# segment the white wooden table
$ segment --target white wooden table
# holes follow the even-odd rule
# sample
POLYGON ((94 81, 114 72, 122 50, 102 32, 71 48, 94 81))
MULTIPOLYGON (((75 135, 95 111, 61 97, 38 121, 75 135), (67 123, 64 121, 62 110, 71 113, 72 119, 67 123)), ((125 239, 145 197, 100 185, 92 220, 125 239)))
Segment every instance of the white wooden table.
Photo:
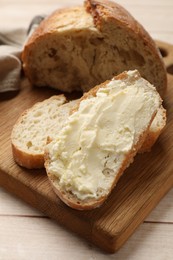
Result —
MULTIPOLYGON (((118 259, 122 260, 126 259, 153 260, 169 260, 173 259, 173 189, 168 193, 121 249, 117 253, 110 255, 102 252, 90 244, 61 227, 53 221, 36 210, 30 207, 23 202, 9 194, 0 187, 0 260, 11 259, 19 260, 22 259, 30 259, 43 260, 47 259, 66 260, 66 259, 75 260, 81 259, 86 260, 118 259)), ((171 43, 173 44, 173 0, 147 0, 143 1, 135 0, 118 0, 118 2, 131 12, 143 25, 155 39, 171 43)), ((81 3, 84 1, 76 0, 65 0, 61 1, 55 0, 0 0, 0 29, 19 27, 27 27, 32 17, 37 14, 48 13, 57 8, 81 3)))

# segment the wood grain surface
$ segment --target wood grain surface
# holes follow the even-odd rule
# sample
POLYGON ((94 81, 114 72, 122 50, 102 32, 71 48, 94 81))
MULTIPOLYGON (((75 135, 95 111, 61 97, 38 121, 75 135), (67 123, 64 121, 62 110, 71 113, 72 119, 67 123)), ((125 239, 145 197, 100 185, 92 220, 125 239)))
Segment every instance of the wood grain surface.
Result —
MULTIPOLYGON (((111 253, 119 249, 138 226, 146 217, 173 185, 173 169, 172 160, 173 150, 172 146, 173 138, 172 130, 173 116, 172 100, 173 96, 173 88, 170 87, 173 83, 173 76, 168 73, 168 89, 166 97, 164 101, 164 105, 167 110, 168 121, 165 130, 150 153, 146 153, 141 155, 137 155, 134 162, 125 173, 104 205, 98 209, 90 211, 80 212, 70 209, 60 201, 54 193, 51 188, 44 170, 27 170, 16 165, 12 156, 10 140, 10 136, 13 125, 20 114, 24 109, 28 108, 37 101, 40 101, 56 93, 55 90, 32 88, 26 79, 23 80, 20 92, 3 94, 0 98, 1 105, 0 114, 0 145, 1 149, 0 162, 0 185, 4 187, 9 191, 39 210, 55 220, 60 224, 85 238, 92 243, 104 250, 111 253)), ((159 42, 158 44, 163 53, 166 66, 171 71, 171 57, 173 54, 173 46, 168 44, 159 42)))

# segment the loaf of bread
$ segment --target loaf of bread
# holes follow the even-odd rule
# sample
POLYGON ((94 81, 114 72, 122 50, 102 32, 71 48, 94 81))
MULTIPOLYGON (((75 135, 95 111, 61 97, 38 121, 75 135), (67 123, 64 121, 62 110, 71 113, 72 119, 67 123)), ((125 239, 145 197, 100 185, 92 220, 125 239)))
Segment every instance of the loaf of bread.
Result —
POLYGON ((84 95, 80 100, 69 117, 61 131, 60 130, 55 139, 45 146, 45 167, 49 178, 54 190, 61 200, 74 209, 83 210, 93 209, 101 205, 105 201, 120 177, 132 161, 142 145, 148 133, 150 126, 162 103, 160 96, 154 87, 147 81, 139 76, 141 75, 136 70, 122 73, 111 80, 97 86, 84 95))
POLYGON ((96 85, 101 83, 126 70, 130 70, 137 69, 141 75, 156 87, 161 96, 163 96, 167 85, 166 70, 159 51, 154 41, 143 27, 122 7, 114 2, 106 0, 86 0, 83 6, 73 7, 55 11, 42 22, 26 43, 22 54, 23 68, 31 83, 37 86, 49 86, 62 91, 70 92, 74 90, 82 90, 84 93, 96 85))
POLYGON ((53 139, 60 130, 68 117, 69 111, 72 107, 74 101, 66 103, 66 99, 64 95, 57 95, 59 96, 54 96, 41 102, 36 103, 33 107, 24 111, 17 121, 13 128, 11 136, 12 149, 14 160, 21 166, 25 167, 29 169, 40 168, 44 168, 44 148, 47 141, 47 137, 53 139))

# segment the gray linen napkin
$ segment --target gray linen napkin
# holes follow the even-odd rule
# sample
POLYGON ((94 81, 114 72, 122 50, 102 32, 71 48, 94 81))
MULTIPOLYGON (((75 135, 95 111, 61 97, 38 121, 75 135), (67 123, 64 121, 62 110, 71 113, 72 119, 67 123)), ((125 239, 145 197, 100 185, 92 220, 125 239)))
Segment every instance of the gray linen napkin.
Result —
POLYGON ((19 28, 14 30, 5 30, 0 32, 0 92, 19 90, 20 86, 21 70, 22 66, 20 58, 21 52, 23 48, 24 43, 45 17, 45 15, 40 15, 33 18, 27 30, 19 28))

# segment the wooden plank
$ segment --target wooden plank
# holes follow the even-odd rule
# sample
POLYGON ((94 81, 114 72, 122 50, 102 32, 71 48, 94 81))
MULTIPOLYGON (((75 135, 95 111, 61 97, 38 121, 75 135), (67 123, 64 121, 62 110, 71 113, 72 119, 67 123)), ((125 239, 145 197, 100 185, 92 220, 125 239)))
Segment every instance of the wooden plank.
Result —
MULTIPOLYGON (((27 80, 24 80, 21 91, 10 97, 6 94, 0 96, 1 101, 0 118, 1 125, 0 128, 1 133, 0 138, 0 184, 9 191, 15 194, 31 205, 57 221, 59 223, 92 242, 101 248, 109 252, 113 252, 120 248, 128 238, 173 185, 173 176, 172 153, 173 155, 172 138, 173 109, 172 105, 173 89, 171 86, 173 82, 173 76, 168 74, 169 84, 168 92, 164 103, 168 113, 168 121, 166 129, 157 143, 153 148, 152 152, 137 156, 134 162, 129 168, 123 176, 109 198, 101 208, 92 211, 80 212, 70 209, 59 200, 53 192, 51 188, 44 170, 27 170, 20 167, 15 164, 12 157, 10 141, 10 135, 13 124, 21 112, 37 101, 55 94, 55 90, 34 88, 29 85, 27 80)), ((170 65, 173 46, 160 42, 160 46, 167 51, 167 56, 164 58, 167 65, 170 65)))
POLYGON ((76 260, 80 259, 85 260, 122 260, 126 259, 135 260, 137 259, 144 260, 148 259, 153 260, 171 260, 173 252, 172 244, 173 238, 173 225, 167 224, 143 223, 138 229, 121 249, 116 254, 110 255, 106 254, 101 251, 96 249, 91 243, 83 243, 83 240, 65 230, 54 222, 47 218, 43 218, 9 217, 0 217, 0 234, 4 234, 0 238, 0 259, 26 259, 24 260, 37 259, 45 260, 49 259, 54 260, 69 259, 76 260))
POLYGON ((39 216, 43 216, 45 215, 36 209, 28 205, 24 202, 11 194, 4 189, 0 187, 0 216, 32 216, 30 217, 34 216, 34 217, 39 216))
POLYGON ((168 193, 160 202, 156 207, 149 215, 145 220, 146 222, 163 223, 172 223, 173 225, 173 202, 172 204, 173 198, 173 187, 168 193))
MULTIPOLYGON (((21 200, 20 200, 11 194, 9 193, 4 189, 0 187, 0 216, 26 216, 30 217, 45 216, 41 212, 31 207, 21 200)), ((172 223, 173 225, 173 210, 172 203, 173 193, 173 189, 171 189, 168 193, 160 202, 156 207, 148 216, 145 220, 148 224, 148 222, 161 223, 172 223)))

